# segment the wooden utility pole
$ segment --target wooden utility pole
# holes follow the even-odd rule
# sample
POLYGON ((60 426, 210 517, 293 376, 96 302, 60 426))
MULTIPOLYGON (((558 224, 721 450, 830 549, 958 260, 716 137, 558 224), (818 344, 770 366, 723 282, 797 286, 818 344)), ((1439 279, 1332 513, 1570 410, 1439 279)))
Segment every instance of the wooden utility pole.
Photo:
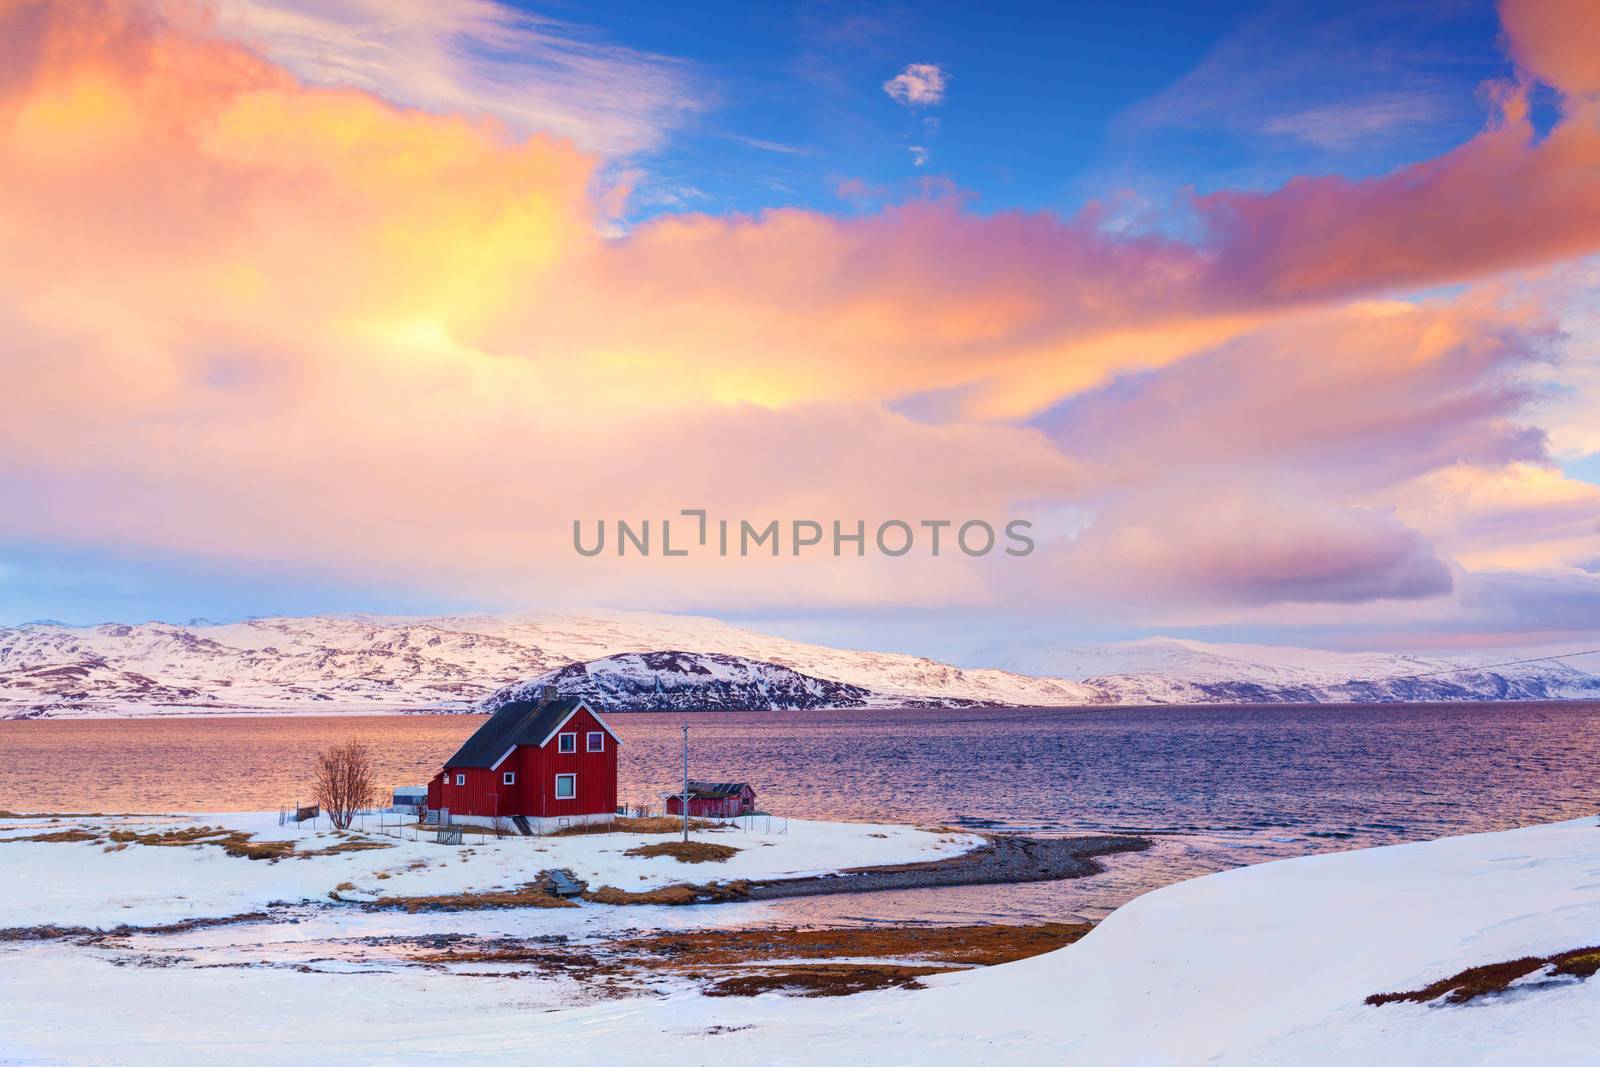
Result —
POLYGON ((683 727, 683 784, 682 803, 683 825, 683 840, 686 844, 689 839, 689 794, 688 759, 688 742, 689 728, 686 723, 683 727))

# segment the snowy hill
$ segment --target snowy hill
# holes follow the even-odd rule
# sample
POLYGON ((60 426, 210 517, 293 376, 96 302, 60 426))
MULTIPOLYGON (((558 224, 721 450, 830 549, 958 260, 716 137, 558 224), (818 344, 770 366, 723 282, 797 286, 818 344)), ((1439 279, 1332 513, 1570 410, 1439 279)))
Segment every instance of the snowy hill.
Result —
POLYGON ((152 715, 260 711, 279 713, 471 710, 497 689, 571 665, 625 653, 676 650, 736 656, 872 692, 880 703, 1081 704, 1097 702, 1100 694, 1088 686, 991 669, 968 670, 910 655, 841 650, 768 636, 705 618, 646 613, 588 613, 429 617, 315 616, 187 626, 164 623, 70 627, 45 622, 0 629, 0 717, 152 715))
MULTIPOLYGON (((1321 701, 1600 698, 1600 676, 1563 663, 1530 664, 1414 678, 1463 665, 1449 660, 1374 653, 1355 654, 1167 639, 1056 648, 1012 655, 1004 668, 965 669, 923 657, 838 649, 766 635, 707 618, 616 612, 422 617, 322 616, 183 625, 155 623, 74 627, 42 622, 0 629, 0 717, 473 710, 496 690, 570 667, 633 654, 694 655, 708 671, 718 655, 747 661, 742 681, 726 678, 705 699, 742 700, 762 690, 799 699, 800 687, 814 683, 834 685, 832 706, 956 704, 1050 706, 1238 701, 1321 701)), ((690 686, 706 679, 695 670, 663 672, 662 687, 690 686)), ((616 678, 645 668, 618 659, 616 678)))
MULTIPOLYGON (((1448 701, 1600 698, 1600 677, 1568 662, 1556 661, 1478 668, 1474 665, 1506 657, 1481 656, 1449 659, 1385 653, 1345 653, 1281 646, 1212 643, 1170 638, 1152 638, 1115 644, 1056 647, 1008 657, 1004 666, 1020 672, 1058 675, 1098 689, 1119 705, 1213 702, 1330 702, 1448 701)), ((1600 655, 1588 658, 1590 667, 1600 667, 1600 655)))
POLYGON ((567 666, 501 690, 485 701, 485 710, 492 710, 507 702, 536 698, 545 686, 554 686, 562 696, 580 696, 592 699, 601 707, 612 711, 795 709, 860 706, 886 702, 864 687, 817 678, 774 664, 721 654, 662 651, 645 653, 627 653, 567 666))

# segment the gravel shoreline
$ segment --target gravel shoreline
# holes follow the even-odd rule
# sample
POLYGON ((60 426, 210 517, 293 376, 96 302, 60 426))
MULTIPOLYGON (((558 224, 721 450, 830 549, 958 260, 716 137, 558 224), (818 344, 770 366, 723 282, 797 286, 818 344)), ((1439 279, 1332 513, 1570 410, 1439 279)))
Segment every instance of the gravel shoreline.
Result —
POLYGON ((1123 835, 1047 838, 1008 834, 988 835, 988 844, 960 856, 936 861, 849 870, 827 875, 750 882, 746 896, 754 900, 905 889, 1050 881, 1088 876, 1104 869, 1095 857, 1123 852, 1142 851, 1152 844, 1147 838, 1123 835))

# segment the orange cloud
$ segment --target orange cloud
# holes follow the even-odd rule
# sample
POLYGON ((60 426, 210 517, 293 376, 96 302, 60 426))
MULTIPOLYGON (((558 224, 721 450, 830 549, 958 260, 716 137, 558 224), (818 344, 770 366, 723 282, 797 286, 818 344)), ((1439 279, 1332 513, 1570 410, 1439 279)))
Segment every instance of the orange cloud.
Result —
MULTIPOLYGON (((644 606, 783 603, 980 603, 1009 594, 987 564, 668 566, 576 559, 567 541, 571 518, 645 518, 701 505, 739 518, 988 518, 1076 502, 1098 512, 1100 578, 1155 566, 1129 530, 1155 530, 1169 479, 1247 477, 1268 486, 1352 464, 1378 485, 1317 478, 1328 498, 1303 501, 1269 532, 1271 552, 1239 552, 1237 509, 1200 509, 1208 565, 1163 579, 1233 603, 1419 595, 1439 588, 1437 560, 1372 494, 1444 464, 1538 461, 1541 442, 1516 420, 1524 396, 1505 380, 1528 356, 1513 345, 1544 328, 1505 306, 1341 310, 1351 295, 1468 278, 1600 248, 1594 116, 1578 103, 1542 142, 1515 113, 1450 155, 1372 182, 1302 181, 1273 193, 1202 198, 1209 244, 1107 232, 1099 215, 977 214, 957 195, 940 194, 853 218, 790 209, 746 217, 671 216, 607 240, 595 157, 562 139, 516 136, 500 123, 400 108, 363 91, 306 86, 251 50, 218 37, 202 9, 117 2, 0 4, 0 309, 8 387, 0 395, 0 490, 22 505, 0 514, 0 536, 312 564, 346 574, 511 599, 584 599, 644 606), (913 420, 896 407, 930 393, 947 399, 937 419, 913 420), (1057 405, 1081 400, 1076 443, 1057 405), (1130 375, 1153 372, 1149 391, 1128 399, 1130 375), (1374 441, 1417 460, 1390 465, 1374 441), (1326 522, 1330 538, 1295 547, 1326 522)), ((1169 551, 1182 531, 1158 530, 1150 542, 1169 551)), ((1035 581, 1034 602, 1066 592, 1035 581)))
POLYGON ((1542 81, 1568 94, 1579 96, 1600 96, 1600 24, 1600 8, 1587 0, 1501 0, 1499 10, 1513 56, 1520 65, 1542 81))

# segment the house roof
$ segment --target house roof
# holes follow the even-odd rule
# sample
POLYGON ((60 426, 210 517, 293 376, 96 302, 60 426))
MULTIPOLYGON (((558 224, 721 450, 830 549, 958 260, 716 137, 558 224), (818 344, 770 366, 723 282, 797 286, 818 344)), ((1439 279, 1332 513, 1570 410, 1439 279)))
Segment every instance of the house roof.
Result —
MULTIPOLYGON (((543 746, 580 707, 588 708, 585 701, 575 696, 545 701, 539 700, 515 701, 501 706, 461 747, 445 764, 445 768, 493 768, 514 748, 522 745, 543 746)), ((590 709, 596 720, 615 740, 617 735, 590 709)))
MULTIPOLYGON (((747 783, 739 782, 727 782, 717 783, 691 780, 688 784, 690 795, 694 797, 721 797, 736 796, 742 793, 748 787, 747 783)), ((681 791, 669 795, 681 795, 681 791)))

